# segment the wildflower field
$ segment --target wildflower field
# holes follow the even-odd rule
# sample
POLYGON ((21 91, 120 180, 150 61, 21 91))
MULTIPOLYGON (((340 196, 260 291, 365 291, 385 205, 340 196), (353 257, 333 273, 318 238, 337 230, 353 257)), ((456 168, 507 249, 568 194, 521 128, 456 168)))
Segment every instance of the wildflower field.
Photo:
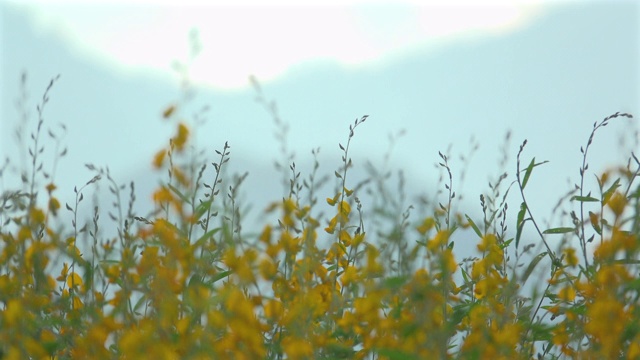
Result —
MULTIPOLYGON (((350 149, 357 145, 359 128, 367 125, 367 115, 345 124, 345 138, 335 140, 342 153, 332 174, 319 174, 317 160, 310 174, 300 173, 293 162, 284 166, 289 176, 289 192, 265 209, 267 220, 253 236, 241 231, 243 218, 236 196, 244 178, 226 173, 232 151, 230 143, 220 144, 215 153, 190 151, 190 123, 179 114, 180 103, 166 108, 161 116, 176 123, 175 134, 150 162, 163 180, 153 195, 154 208, 144 215, 133 212, 136 192, 134 183, 117 183, 105 169, 87 165, 95 175, 74 188, 75 203, 61 203, 51 165, 42 160, 56 134, 47 130, 46 106, 59 78, 48 85, 37 108, 37 122, 29 132, 27 162, 19 174, 10 173, 5 162, 0 177, 20 176, 21 188, 0 188, 0 359, 576 359, 640 359, 640 241, 640 188, 635 180, 640 173, 640 160, 631 152, 628 163, 596 175, 588 167, 590 145, 607 124, 633 115, 618 112, 596 122, 581 151, 580 181, 563 201, 570 207, 562 227, 544 228, 528 205, 528 185, 541 162, 528 152, 525 139, 517 151, 517 167, 502 176, 480 200, 482 219, 451 211, 457 199, 447 154, 436 157, 444 174, 443 198, 426 211, 410 204, 396 206, 385 197, 394 195, 381 178, 367 184, 378 197, 373 206, 362 201, 366 186, 350 181, 350 149), (97 182, 107 184, 114 203, 93 205, 89 214, 79 210, 97 182), (469 231, 475 239, 475 257, 456 258, 457 243, 451 239, 456 231, 469 231), (508 192, 521 198, 519 209, 509 208, 505 199, 508 192), (335 185, 329 193, 318 191, 322 182, 335 185), (596 177, 598 186, 590 189, 584 184, 596 177), (107 228, 118 236, 104 236, 107 228)), ((66 151, 56 147, 53 154, 63 162, 66 151)))

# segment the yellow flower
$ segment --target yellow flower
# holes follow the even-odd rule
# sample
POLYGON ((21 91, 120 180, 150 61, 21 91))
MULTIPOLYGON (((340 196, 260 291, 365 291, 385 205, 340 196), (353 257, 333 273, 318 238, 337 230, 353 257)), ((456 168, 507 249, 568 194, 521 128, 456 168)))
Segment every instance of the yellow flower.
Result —
POLYGON ((479 300, 483 299, 487 294, 487 291, 488 283, 486 279, 480 279, 476 284, 474 288, 474 293, 475 297, 479 300))
POLYGON ((616 191, 607 203, 608 206, 612 211, 615 215, 617 217, 621 216, 627 204, 627 200, 624 195, 616 191))
POLYGON ((17 325, 17 324, 22 317, 23 312, 23 308, 21 300, 17 299, 11 299, 7 304, 3 314, 5 323, 8 328, 11 328, 17 325))
POLYGON ((415 229, 422 235, 424 235, 435 226, 435 221, 432 217, 429 217, 425 218, 422 224, 415 229))
POLYGON ((342 194, 338 193, 332 198, 327 198, 326 200, 329 205, 334 206, 337 202, 339 198, 341 195, 342 194))
POLYGON ((484 252, 490 250, 493 246, 497 244, 497 239, 495 235, 493 234, 488 234, 482 238, 480 243, 476 246, 480 252, 484 252))
POLYGON ((72 272, 67 278, 67 285, 70 289, 79 287, 83 285, 83 283, 82 279, 76 272, 72 272))
POLYGON ((173 144, 176 148, 178 151, 182 151, 188 139, 189 133, 189 131, 185 124, 181 123, 178 126, 177 135, 171 140, 173 140, 173 144))
POLYGON ((41 224, 43 223, 45 219, 45 215, 43 211, 37 208, 33 208, 30 213, 30 219, 33 224, 41 224))
POLYGON ((158 204, 160 204, 168 202, 172 202, 174 198, 170 190, 164 186, 154 192, 153 196, 153 200, 158 204))
POLYGON ((48 208, 54 216, 58 214, 57 213, 61 206, 59 200, 54 197, 52 197, 49 201, 48 208))
POLYGON ((269 258, 265 258, 261 260, 259 265, 260 273, 265 280, 271 280, 276 276, 277 272, 277 268, 274 262, 269 258))
POLYGON ((455 258, 451 249, 445 249, 445 250, 442 254, 442 261, 444 270, 449 274, 451 274, 455 272, 457 268, 457 264, 455 260, 455 258))
POLYGON ((26 225, 21 227, 18 233, 18 241, 23 242, 26 240, 31 238, 32 237, 32 233, 30 228, 26 225))
POLYGON ((170 105, 170 106, 166 108, 163 112, 162 116, 166 119, 170 117, 175 112, 176 108, 176 106, 174 105, 170 105))
POLYGON ((259 237, 259 240, 264 243, 266 244, 270 244, 271 242, 271 237, 272 229, 270 225, 266 225, 263 230, 259 237))
POLYGON ((285 353, 289 359, 309 359, 313 357, 313 349, 310 342, 304 340, 296 338, 292 335, 285 338, 282 342, 282 347, 285 353))
POLYGON ((351 246, 352 240, 351 235, 346 230, 342 230, 339 235, 339 239, 346 247, 351 246))
POLYGON ((627 359, 636 359, 640 358, 640 338, 636 337, 635 341, 633 341, 630 345, 628 350, 627 359))
POLYGON ((568 301, 570 302, 574 300, 576 296, 576 291, 574 286, 570 285, 563 287, 559 292, 558 295, 561 300, 568 301))
POLYGON ((340 216, 339 220, 342 225, 345 225, 348 221, 351 210, 351 208, 347 201, 342 201, 340 204, 339 214, 340 216))
POLYGON ((441 230, 436 233, 436 234, 433 239, 429 240, 427 243, 427 249, 432 252, 434 252, 438 249, 447 245, 449 237, 449 233, 448 230, 441 230))
POLYGON ((352 266, 348 266, 344 271, 344 272, 341 277, 341 280, 344 287, 348 286, 353 283, 357 283, 358 279, 358 272, 356 267, 352 266))
POLYGON ((165 157, 167 153, 168 152, 164 149, 162 149, 157 152, 153 158, 153 162, 152 163, 154 167, 154 168, 158 169, 163 166, 165 157))
POLYGON ((284 307, 281 301, 274 299, 270 299, 272 300, 268 300, 264 306, 265 315, 267 319, 273 320, 277 320, 281 318, 284 312, 284 307))
POLYGON ((47 192, 50 194, 56 189, 57 189, 56 185, 53 183, 49 183, 46 187, 47 192))
POLYGON ((338 216, 337 215, 331 219, 328 226, 325 229, 326 232, 330 234, 333 234, 337 225, 338 220, 338 216))
POLYGON ((564 248, 563 251, 565 255, 565 260, 568 265, 572 267, 576 267, 578 263, 578 259, 576 255, 576 249, 574 248, 564 248))

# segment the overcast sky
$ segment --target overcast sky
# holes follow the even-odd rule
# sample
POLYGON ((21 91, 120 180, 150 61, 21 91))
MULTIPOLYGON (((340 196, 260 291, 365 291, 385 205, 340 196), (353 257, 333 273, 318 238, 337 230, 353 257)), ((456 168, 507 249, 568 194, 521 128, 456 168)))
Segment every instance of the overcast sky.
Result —
MULTIPOLYGON (((351 150, 360 175, 366 158, 381 168, 389 147, 388 134, 406 131, 392 150, 390 168, 405 170, 410 192, 433 194, 438 187, 438 151, 446 152, 450 145, 454 176, 468 166, 464 188, 458 190, 479 213, 478 194, 488 191, 487 180, 497 179, 506 130, 512 130, 507 171, 513 177, 517 148, 525 138, 529 141, 524 159, 551 160, 531 179, 532 202, 544 218, 557 198, 579 180, 580 147, 586 144, 593 123, 617 111, 639 114, 638 5, 634 2, 509 2, 486 5, 382 5, 365 2, 328 6, 221 6, 205 5, 175 6, 169 2, 149 1, 80 5, 76 2, 0 2, 1 56, 0 88, 1 156, 19 159, 12 133, 19 119, 14 102, 20 95, 19 82, 21 72, 26 70, 32 125, 35 121, 35 106, 51 77, 62 74, 51 92, 45 115, 47 128, 64 122, 68 129, 64 140, 70 151, 57 170, 61 198, 70 197, 73 185, 81 185, 93 175, 82 164, 108 165, 119 182, 134 180, 146 192, 158 181, 149 179, 151 156, 166 143, 175 126, 161 120, 162 109, 180 99, 180 81, 171 63, 189 61, 190 32, 196 28, 201 50, 189 69, 198 96, 182 114, 186 117, 204 105, 210 107, 206 123, 197 130, 197 142, 211 153, 229 140, 234 170, 250 172, 246 191, 249 198, 274 200, 283 195, 278 177, 273 175, 272 161, 281 158, 271 116, 254 100, 255 94, 248 80, 249 74, 257 77, 267 98, 276 100, 282 120, 290 125, 288 144, 301 171, 310 170, 310 149, 321 147, 321 161, 328 175, 340 164, 339 142, 345 143, 350 123, 366 114, 371 118, 356 131, 351 150), (474 142, 480 146, 466 166, 459 161, 458 154, 468 154, 474 142)), ((601 169, 625 159, 638 145, 634 122, 621 119, 596 135, 590 169, 601 169)), ((4 177, 4 187, 9 188, 12 180, 4 177)))
POLYGON ((43 5, 27 7, 36 27, 61 38, 86 56, 122 71, 147 71, 172 76, 169 64, 180 54, 186 54, 189 45, 185 38, 191 29, 197 28, 205 44, 198 61, 192 68, 192 75, 203 85, 225 89, 243 88, 247 86, 247 74, 258 74, 263 81, 271 81, 283 76, 290 67, 309 61, 329 61, 352 67, 371 66, 388 60, 420 47, 434 47, 469 37, 478 38, 509 33, 529 24, 546 7, 542 5, 526 5, 515 2, 511 5, 493 6, 435 6, 354 4, 350 6, 235 6, 219 7, 198 5, 186 6, 172 6, 157 2, 135 6, 130 2, 80 6, 75 2, 71 4, 43 5))

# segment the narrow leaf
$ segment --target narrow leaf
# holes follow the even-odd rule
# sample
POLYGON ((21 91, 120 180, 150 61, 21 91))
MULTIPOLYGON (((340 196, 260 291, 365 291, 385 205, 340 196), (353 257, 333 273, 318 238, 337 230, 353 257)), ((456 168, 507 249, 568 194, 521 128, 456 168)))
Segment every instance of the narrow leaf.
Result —
POLYGON ((231 270, 228 270, 215 274, 210 281, 211 285, 212 284, 230 275, 232 272, 231 270))
POLYGON ((521 283, 524 284, 532 273, 537 265, 547 254, 547 252, 542 252, 544 253, 539 254, 532 260, 527 268, 523 274, 521 283))
POLYGON ((589 212, 589 218, 592 226, 598 235, 602 235, 602 230, 599 223, 600 223, 598 215, 590 211, 589 212))
POLYGON ((533 168, 549 162, 547 160, 537 163, 535 163, 535 158, 532 159, 532 160, 525 171, 525 176, 524 176, 522 188, 524 189, 527 183, 533 169, 533 168))
POLYGON ((134 306, 134 311, 136 311, 140 309, 143 304, 147 301, 147 297, 143 295, 143 296, 140 297, 134 306))
POLYGON ((476 234, 481 238, 482 238, 482 234, 479 228, 478 227, 469 216, 465 214, 465 216, 470 225, 476 234))
POLYGON ((461 271, 463 278, 465 284, 469 282, 470 281, 470 277, 468 273, 463 269, 465 268, 461 268, 461 271))
POLYGON ((620 179, 616 179, 616 181, 604 192, 602 197, 603 201, 602 203, 603 205, 607 203, 613 194, 617 189, 620 185, 620 179))
POLYGON ((575 229, 572 227, 556 227, 558 228, 553 228, 545 230, 543 233, 544 234, 559 234, 573 232, 575 229))
POLYGON ((183 202, 187 204, 190 204, 191 202, 186 196, 182 194, 182 192, 174 186, 171 184, 167 184, 170 190, 174 192, 181 200, 183 202))
POLYGON ((220 228, 216 228, 214 229, 209 231, 204 234, 199 238, 198 238, 194 244, 196 246, 201 246, 203 242, 204 242, 211 237, 216 233, 222 229, 220 228))
POLYGON ((535 160, 535 156, 531 161, 530 163, 525 170, 525 173, 522 184, 522 189, 524 189, 525 188, 530 176, 534 166, 535 160))
POLYGON ((598 202, 599 200, 593 197, 589 196, 572 196, 570 200, 572 201, 587 202, 598 202))
POLYGON ((526 203, 522 201, 517 217, 517 228, 515 242, 516 240, 516 242, 515 246, 517 250, 520 240, 520 239, 524 225, 524 217, 526 213, 527 209, 526 203))
POLYGON ((198 206, 195 211, 195 217, 196 219, 200 219, 204 214, 208 210, 209 210, 212 203, 212 200, 206 200, 208 201, 201 202, 198 206))
POLYGON ((640 260, 634 259, 616 259, 612 261, 614 264, 633 265, 635 265, 640 264, 640 260))

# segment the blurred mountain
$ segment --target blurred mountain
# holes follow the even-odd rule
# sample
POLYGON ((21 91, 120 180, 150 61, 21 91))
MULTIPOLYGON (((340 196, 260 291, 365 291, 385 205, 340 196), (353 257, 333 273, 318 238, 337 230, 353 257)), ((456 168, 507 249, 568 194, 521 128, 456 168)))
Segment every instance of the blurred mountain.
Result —
MULTIPOLYGON (((478 194, 489 191, 487 182, 506 170, 513 179, 517 149, 525 138, 530 141, 522 158, 552 161, 536 170, 527 189, 536 195, 530 202, 542 217, 548 216, 551 205, 577 182, 581 156, 579 149, 586 144, 594 122, 618 111, 639 114, 638 5, 632 2, 611 4, 569 4, 555 7, 528 27, 511 33, 482 38, 462 38, 443 46, 418 48, 362 67, 348 67, 324 59, 297 65, 280 79, 260 85, 266 97, 275 101, 281 121, 289 125, 286 142, 305 178, 312 166, 311 150, 320 146, 321 173, 331 175, 330 186, 318 194, 321 199, 333 195, 333 171, 341 165, 339 143, 346 145, 350 123, 366 114, 371 117, 357 129, 349 147, 355 164, 348 187, 367 177, 364 163, 368 160, 377 167, 405 171, 407 199, 403 207, 416 202, 414 194, 425 193, 432 199, 437 189, 441 189, 438 150, 449 155, 456 192, 466 195, 461 207, 479 216, 478 194), (389 153, 389 136, 402 130, 406 133, 397 139, 385 166, 385 154, 389 153), (503 167, 498 166, 506 145, 508 160, 503 167), (513 141, 505 145, 504 136, 511 128, 513 141), (458 156, 472 154, 466 163, 458 156), (470 151, 476 142, 481 147, 475 152, 470 151), (466 173, 462 188, 459 176, 466 173)), ((14 103, 20 96, 20 76, 26 71, 30 128, 34 129, 37 118, 36 106, 51 78, 61 73, 49 96, 45 111, 45 127, 58 132, 60 122, 68 129, 62 143, 68 145, 68 155, 57 164, 56 176, 60 198, 72 202, 74 185, 80 187, 94 175, 83 164, 108 167, 119 184, 134 180, 138 189, 139 210, 148 209, 150 192, 164 174, 151 172, 151 157, 173 134, 175 123, 162 120, 162 110, 183 98, 179 75, 173 78, 147 71, 125 71, 98 61, 54 34, 39 32, 28 12, 0 5, 2 21, 2 55, 0 112, 3 156, 20 159, 12 131, 22 118, 14 103)), ((283 196, 282 175, 273 170, 273 160, 283 160, 276 134, 279 130, 268 111, 255 101, 255 90, 221 91, 205 84, 197 84, 193 100, 179 107, 180 115, 191 121, 198 145, 207 150, 207 162, 218 161, 213 149, 221 149, 226 140, 231 146, 230 173, 249 171, 242 197, 258 208, 283 196), (197 127, 192 115, 205 106, 210 108, 197 127)), ((593 171, 624 161, 637 146, 635 122, 618 119, 616 124, 597 133, 590 156, 593 171)), ((54 142, 47 142, 45 169, 52 170, 54 142)), ((520 200, 512 190, 512 209, 516 209, 520 200)), ((397 184, 389 182, 392 193, 397 184)), ((12 182, 4 178, 5 188, 12 182)))

